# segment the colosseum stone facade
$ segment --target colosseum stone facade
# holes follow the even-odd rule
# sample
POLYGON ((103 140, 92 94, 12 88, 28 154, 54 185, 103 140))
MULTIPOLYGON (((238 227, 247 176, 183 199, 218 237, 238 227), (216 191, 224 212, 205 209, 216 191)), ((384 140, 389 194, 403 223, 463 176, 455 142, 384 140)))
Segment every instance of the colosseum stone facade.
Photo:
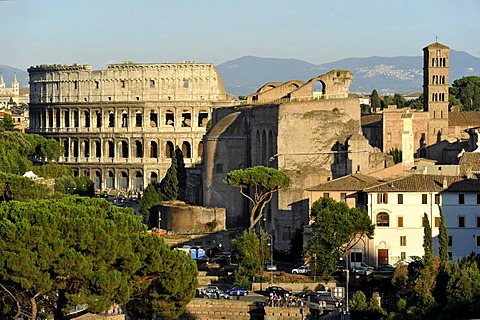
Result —
POLYGON ((206 125, 211 117, 214 108, 232 104, 232 96, 226 93, 220 75, 213 64, 187 62, 179 63, 142 64, 126 62, 119 64, 109 64, 106 70, 93 70, 91 65, 42 65, 29 68, 30 82, 30 132, 57 140, 65 149, 65 153, 58 161, 71 167, 76 175, 87 175, 94 181, 96 189, 142 190, 149 182, 161 179, 170 165, 172 152, 177 145, 182 149, 186 166, 192 166, 201 161, 203 150, 202 136, 206 133, 206 125))

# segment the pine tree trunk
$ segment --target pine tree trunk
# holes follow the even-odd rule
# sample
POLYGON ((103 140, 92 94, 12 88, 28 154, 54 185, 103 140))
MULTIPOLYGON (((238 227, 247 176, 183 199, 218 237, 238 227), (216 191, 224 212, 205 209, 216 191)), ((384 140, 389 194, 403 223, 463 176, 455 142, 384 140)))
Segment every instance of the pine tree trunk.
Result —
POLYGON ((28 300, 30 300, 31 312, 31 319, 34 320, 36 319, 37 315, 37 309, 36 298, 34 297, 32 297, 28 300))

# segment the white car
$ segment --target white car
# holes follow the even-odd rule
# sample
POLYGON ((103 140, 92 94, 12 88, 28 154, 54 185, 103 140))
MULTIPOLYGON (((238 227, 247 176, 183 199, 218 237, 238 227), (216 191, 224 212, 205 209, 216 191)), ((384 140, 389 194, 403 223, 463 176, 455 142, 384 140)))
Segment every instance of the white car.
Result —
POLYGON ((311 270, 310 267, 306 266, 300 266, 300 267, 292 269, 292 274, 306 274, 306 275, 310 274, 311 270))
POLYGON ((269 260, 266 264, 266 270, 269 271, 277 271, 277 267, 275 263, 274 262, 274 261, 269 260))

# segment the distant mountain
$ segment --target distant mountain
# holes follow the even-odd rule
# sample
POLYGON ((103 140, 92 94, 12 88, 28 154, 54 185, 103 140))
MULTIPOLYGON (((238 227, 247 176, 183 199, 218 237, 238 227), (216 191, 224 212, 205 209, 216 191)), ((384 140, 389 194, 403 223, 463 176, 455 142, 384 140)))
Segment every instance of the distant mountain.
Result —
MULTIPOLYGON (((370 93, 375 89, 382 95, 393 93, 401 93, 405 94, 422 91, 423 75, 423 56, 407 57, 384 57, 350 58, 324 64, 316 65, 304 61, 293 59, 263 58, 251 56, 246 56, 221 64, 217 67, 221 75, 227 91, 237 96, 252 94, 267 82, 281 82, 293 79, 307 81, 314 77, 321 75, 333 69, 342 69, 351 71, 355 74, 350 88, 350 92, 365 93, 370 93)), ((465 76, 475 75, 480 76, 480 59, 463 52, 450 50, 450 83, 465 76)))
POLYGON ((20 86, 20 88, 25 88, 29 86, 29 77, 28 72, 23 70, 3 65, 0 65, 0 74, 2 74, 6 87, 11 87, 11 82, 13 81, 14 75, 15 73, 20 86))
MULTIPOLYGON (((252 56, 246 56, 223 63, 217 66, 228 93, 234 94, 235 96, 252 94, 267 82, 282 82, 290 80, 300 80, 307 81, 312 78, 323 74, 333 69, 340 69, 349 70, 355 74, 350 88, 350 92, 365 93, 371 93, 374 88, 382 95, 393 93, 401 93, 405 94, 422 91, 423 73, 423 56, 407 57, 403 56, 397 57, 384 57, 350 58, 318 65, 295 59, 263 58, 252 56)), ((475 75, 480 76, 480 59, 465 52, 450 50, 450 83, 465 76, 475 75)), ((26 71, 6 66, 0 64, 0 71, 8 88, 15 72, 21 88, 28 87, 29 76, 26 71)))

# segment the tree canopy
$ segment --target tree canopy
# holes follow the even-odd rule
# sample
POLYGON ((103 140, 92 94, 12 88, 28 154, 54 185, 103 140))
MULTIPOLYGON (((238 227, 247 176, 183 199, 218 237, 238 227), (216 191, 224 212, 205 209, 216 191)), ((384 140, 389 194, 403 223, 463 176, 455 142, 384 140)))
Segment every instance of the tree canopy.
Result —
POLYGON ((12 201, 0 204, 0 277, 1 293, 4 298, 6 288, 10 294, 9 308, 2 308, 3 317, 14 317, 21 314, 29 314, 33 320, 38 309, 49 310, 55 319, 66 319, 72 307, 86 305, 89 312, 102 312, 115 303, 125 303, 132 299, 136 302, 130 305, 131 313, 150 303, 148 315, 161 315, 173 319, 182 312, 182 308, 195 295, 197 270, 191 259, 183 252, 171 249, 157 236, 147 234, 144 226, 130 209, 114 207, 105 200, 73 196, 60 199, 22 202, 12 201))
POLYGON ((276 169, 262 166, 249 167, 251 168, 234 170, 229 172, 224 182, 229 185, 239 188, 241 194, 251 202, 252 207, 250 213, 250 224, 249 228, 253 229, 262 216, 265 207, 271 200, 274 193, 283 188, 288 188, 291 183, 291 179, 283 172, 276 169))
POLYGON ((171 164, 166 173, 165 177, 161 180, 160 185, 160 190, 163 195, 165 200, 176 200, 178 197, 178 187, 177 166, 176 153, 172 152, 171 164))
POLYGON ((342 202, 338 202, 328 197, 323 197, 313 203, 311 210, 311 214, 315 220, 312 226, 311 238, 306 249, 307 256, 310 258, 310 263, 313 270, 316 274, 325 275, 329 275, 334 271, 339 259, 359 241, 365 237, 372 238, 374 234, 374 226, 366 212, 355 208, 349 208, 347 204, 342 202))
POLYGON ((480 110, 480 76, 469 76, 459 79, 455 80, 449 90, 450 95, 449 99, 450 105, 456 105, 460 110, 458 111, 463 111, 480 110))

